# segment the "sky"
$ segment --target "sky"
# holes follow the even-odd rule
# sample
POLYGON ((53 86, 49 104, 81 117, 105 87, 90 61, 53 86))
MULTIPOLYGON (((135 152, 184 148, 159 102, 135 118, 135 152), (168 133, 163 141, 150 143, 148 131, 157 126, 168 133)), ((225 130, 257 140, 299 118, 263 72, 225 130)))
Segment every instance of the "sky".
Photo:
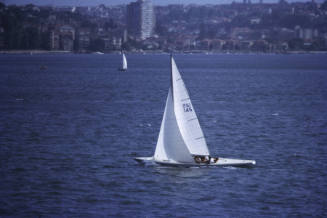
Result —
MULTIPOLYGON (((44 5, 63 6, 65 5, 70 6, 92 6, 102 4, 108 5, 112 5, 127 4, 137 0, 0 0, 0 2, 4 2, 6 5, 15 4, 21 5, 26 4, 44 5)), ((233 0, 152 0, 155 5, 179 4, 228 4, 232 2, 233 0)), ((287 0, 287 2, 304 2, 309 1, 311 0, 287 0)), ((279 0, 262 0, 265 2, 269 3, 273 2, 277 2, 279 0)), ((258 0, 252 0, 253 3, 258 2, 260 1, 258 0)), ((236 2, 241 2, 244 0, 234 0, 236 2)), ((317 2, 322 2, 325 0, 317 0, 317 2)))

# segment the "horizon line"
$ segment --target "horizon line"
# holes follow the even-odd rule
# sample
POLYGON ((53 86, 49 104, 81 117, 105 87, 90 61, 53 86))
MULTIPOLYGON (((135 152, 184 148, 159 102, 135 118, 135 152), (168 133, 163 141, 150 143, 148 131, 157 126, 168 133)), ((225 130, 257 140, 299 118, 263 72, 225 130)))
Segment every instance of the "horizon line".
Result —
MULTIPOLYGON (((21 6, 31 4, 38 6, 54 6, 58 7, 71 6, 75 6, 86 7, 103 5, 108 6, 115 6, 126 5, 131 2, 135 2, 137 0, 129 0, 121 1, 117 0, 108 2, 104 0, 97 0, 91 1, 94 3, 86 2, 82 2, 78 0, 71 0, 69 1, 65 0, 58 2, 59 1, 45 0, 11 0, 8 2, 5 0, 0 0, 0 1, 6 5, 16 5, 21 6)), ((160 1, 161 3, 154 4, 157 2, 152 0, 154 6, 182 5, 223 5, 235 3, 243 3, 243 0, 223 0, 218 2, 214 2, 210 0, 198 2, 193 0, 185 2, 181 0, 160 1)), ((311 0, 284 0, 288 3, 300 3, 311 2, 311 0)), ((275 4, 279 2, 279 0, 263 0, 263 4, 275 4)), ((261 0, 255 0, 250 4, 259 4, 261 0)), ((316 0, 316 3, 323 3, 325 0, 316 0)))

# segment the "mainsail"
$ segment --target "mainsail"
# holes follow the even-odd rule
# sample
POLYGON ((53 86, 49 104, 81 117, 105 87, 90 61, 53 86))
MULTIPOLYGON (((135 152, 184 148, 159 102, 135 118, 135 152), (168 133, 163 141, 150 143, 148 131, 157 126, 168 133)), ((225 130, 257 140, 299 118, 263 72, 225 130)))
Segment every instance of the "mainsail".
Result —
POLYGON ((155 152, 154 158, 159 161, 168 160, 174 160, 180 162, 193 162, 193 159, 192 155, 209 155, 208 148, 201 128, 189 96, 175 62, 171 56, 171 78, 172 82, 169 90, 162 122, 155 152))
POLYGON ((184 140, 189 150, 192 155, 209 155, 209 152, 204 135, 199 123, 198 119, 192 104, 187 90, 177 67, 173 57, 171 57, 172 73, 173 101, 174 99, 174 110, 178 125, 184 140))

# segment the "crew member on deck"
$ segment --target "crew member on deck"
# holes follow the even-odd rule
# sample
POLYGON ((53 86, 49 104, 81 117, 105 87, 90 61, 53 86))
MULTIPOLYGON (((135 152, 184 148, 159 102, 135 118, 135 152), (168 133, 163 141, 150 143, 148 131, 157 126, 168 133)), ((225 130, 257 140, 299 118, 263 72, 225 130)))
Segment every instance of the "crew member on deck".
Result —
POLYGON ((209 156, 194 156, 194 159, 196 163, 201 164, 201 163, 210 164, 210 160, 213 159, 209 156))
POLYGON ((195 156, 194 159, 196 163, 201 163, 202 161, 200 156, 195 156))
POLYGON ((210 161, 211 157, 209 156, 205 156, 205 158, 203 159, 205 159, 204 163, 209 164, 210 164, 210 161))
POLYGON ((217 163, 218 159, 219 158, 210 158, 210 163, 217 163))

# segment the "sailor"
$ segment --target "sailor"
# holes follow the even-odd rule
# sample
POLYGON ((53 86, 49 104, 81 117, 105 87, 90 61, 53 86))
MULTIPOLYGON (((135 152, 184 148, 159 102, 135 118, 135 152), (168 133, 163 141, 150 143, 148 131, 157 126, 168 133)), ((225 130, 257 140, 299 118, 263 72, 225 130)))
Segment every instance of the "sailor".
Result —
POLYGON ((194 159, 196 163, 201 163, 202 161, 200 156, 195 156, 194 159))
POLYGON ((219 158, 210 158, 210 163, 217 163, 218 159, 219 158))
POLYGON ((205 156, 205 160, 204 163, 209 164, 210 162, 211 157, 209 156, 205 156))

